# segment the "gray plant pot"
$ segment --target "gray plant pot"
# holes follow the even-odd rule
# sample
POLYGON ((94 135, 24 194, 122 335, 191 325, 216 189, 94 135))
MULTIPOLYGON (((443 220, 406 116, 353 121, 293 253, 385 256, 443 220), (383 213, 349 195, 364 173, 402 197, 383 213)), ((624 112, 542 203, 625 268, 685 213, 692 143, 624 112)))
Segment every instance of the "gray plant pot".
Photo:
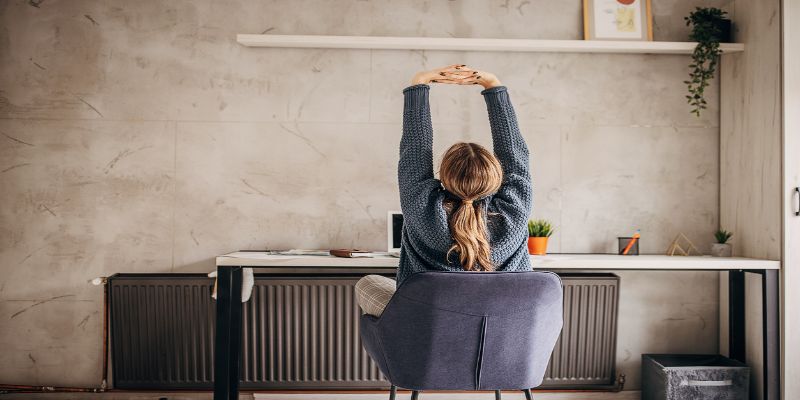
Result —
POLYGON ((731 244, 725 243, 713 243, 711 249, 711 255, 714 257, 732 257, 732 248, 731 244))

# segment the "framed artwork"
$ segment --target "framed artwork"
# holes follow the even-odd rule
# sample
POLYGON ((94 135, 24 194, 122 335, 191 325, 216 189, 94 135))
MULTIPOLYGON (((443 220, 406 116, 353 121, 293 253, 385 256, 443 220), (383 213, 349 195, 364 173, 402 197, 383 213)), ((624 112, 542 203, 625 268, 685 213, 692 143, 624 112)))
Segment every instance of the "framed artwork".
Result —
POLYGON ((650 0, 583 0, 584 40, 619 40, 652 41, 652 17, 650 0))

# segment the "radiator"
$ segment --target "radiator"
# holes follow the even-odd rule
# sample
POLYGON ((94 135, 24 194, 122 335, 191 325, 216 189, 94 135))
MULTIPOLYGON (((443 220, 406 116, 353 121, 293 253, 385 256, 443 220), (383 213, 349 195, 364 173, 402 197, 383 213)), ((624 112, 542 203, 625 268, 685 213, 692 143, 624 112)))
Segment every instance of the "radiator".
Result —
MULTIPOLYGON (((385 388, 389 385, 361 346, 358 331, 359 312, 352 289, 359 276, 283 276, 257 275, 252 299, 244 304, 241 385, 242 389, 354 389, 385 388)), ((213 389, 213 343, 215 324, 215 302, 209 297, 213 281, 199 274, 119 274, 109 278, 110 343, 112 378, 115 388, 164 390, 173 389, 213 389)), ((609 385, 614 382, 615 368, 618 278, 612 274, 564 275, 564 328, 555 348, 542 387, 572 389, 609 385)))
POLYGON ((560 336, 556 344, 547 369, 542 387, 577 389, 611 385, 615 383, 616 337, 619 278, 612 274, 561 274, 564 290, 564 325, 560 336))
POLYGON ((244 327, 243 350, 242 387, 263 388, 288 388, 305 387, 328 388, 367 388, 384 387, 389 384, 382 378, 376 365, 361 347, 358 325, 360 312, 355 300, 354 285, 358 278, 308 278, 258 279, 254 288, 252 300, 245 304, 243 315, 244 327))
POLYGON ((188 389, 213 387, 213 354, 215 322, 215 305, 210 297, 213 281, 202 275, 163 275, 122 274, 109 277, 109 333, 113 386, 122 389, 188 389))

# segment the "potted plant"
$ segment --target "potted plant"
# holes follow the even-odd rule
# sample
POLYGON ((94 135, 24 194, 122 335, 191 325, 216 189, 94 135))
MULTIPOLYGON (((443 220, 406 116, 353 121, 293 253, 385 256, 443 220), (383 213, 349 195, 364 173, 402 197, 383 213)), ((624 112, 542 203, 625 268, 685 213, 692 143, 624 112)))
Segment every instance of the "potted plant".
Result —
POLYGON ((715 237, 718 243, 713 243, 711 250, 712 256, 717 257, 732 257, 732 245, 726 242, 734 235, 730 232, 720 229, 715 232, 715 237))
POLYGON ((691 41, 696 41, 697 45, 692 54, 692 63, 688 66, 691 68, 690 79, 684 82, 688 88, 687 102, 693 107, 692 112, 699 118, 701 110, 706 109, 706 101, 704 97, 704 90, 714 76, 721 51, 719 45, 721 41, 730 41, 731 29, 731 21, 725 17, 726 12, 716 8, 707 8, 697 7, 689 16, 684 18, 687 26, 692 25, 692 31, 689 37, 691 41))
POLYGON ((529 220, 528 225, 528 230, 529 234, 528 241, 528 249, 530 254, 538 255, 542 255, 546 254, 547 244, 548 239, 552 234, 554 230, 550 222, 543 219, 539 219, 537 220, 529 220))

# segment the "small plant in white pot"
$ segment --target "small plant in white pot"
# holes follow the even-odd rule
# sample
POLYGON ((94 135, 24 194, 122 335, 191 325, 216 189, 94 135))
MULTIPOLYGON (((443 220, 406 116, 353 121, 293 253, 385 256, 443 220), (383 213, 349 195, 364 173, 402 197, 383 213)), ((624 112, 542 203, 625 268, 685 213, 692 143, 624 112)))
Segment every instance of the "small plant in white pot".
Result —
POLYGON ((715 237, 718 243, 713 243, 711 250, 712 256, 717 257, 732 257, 732 245, 726 242, 734 235, 732 233, 721 229, 715 232, 715 237))

